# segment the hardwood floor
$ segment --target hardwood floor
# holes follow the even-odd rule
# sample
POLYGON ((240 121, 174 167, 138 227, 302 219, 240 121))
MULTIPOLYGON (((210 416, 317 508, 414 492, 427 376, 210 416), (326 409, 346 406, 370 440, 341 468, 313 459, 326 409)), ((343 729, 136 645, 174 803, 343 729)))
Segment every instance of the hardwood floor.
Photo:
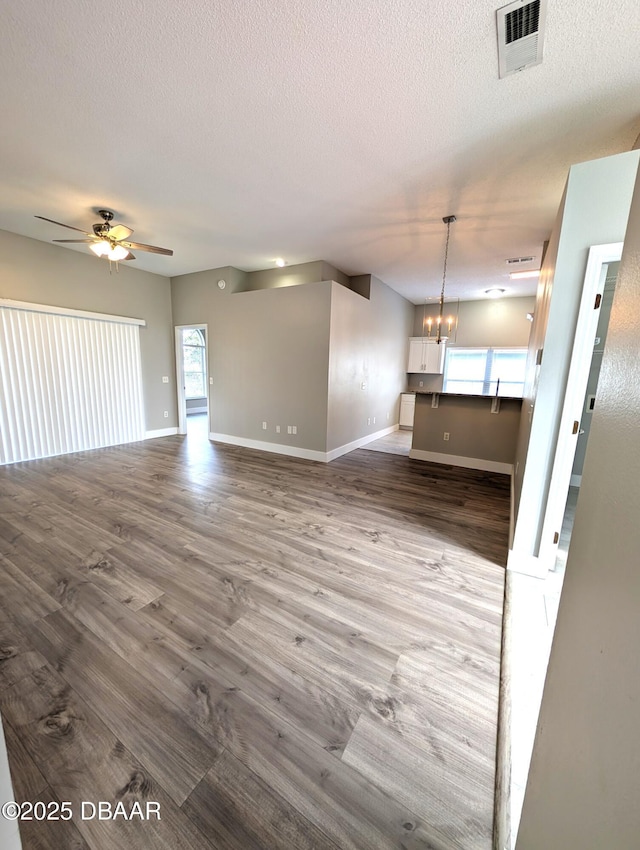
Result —
POLYGON ((412 430, 397 430, 363 446, 363 449, 370 451, 379 451, 385 453, 403 455, 408 457, 411 447, 413 434, 412 430))
POLYGON ((509 482, 504 476, 423 463, 401 456, 358 450, 327 465, 174 437, 2 468, 0 474, 0 704, 17 799, 71 801, 73 821, 22 824, 23 849, 184 850, 483 850, 491 845, 502 599, 509 515, 509 482), (160 802, 161 821, 82 820, 81 801, 160 802))

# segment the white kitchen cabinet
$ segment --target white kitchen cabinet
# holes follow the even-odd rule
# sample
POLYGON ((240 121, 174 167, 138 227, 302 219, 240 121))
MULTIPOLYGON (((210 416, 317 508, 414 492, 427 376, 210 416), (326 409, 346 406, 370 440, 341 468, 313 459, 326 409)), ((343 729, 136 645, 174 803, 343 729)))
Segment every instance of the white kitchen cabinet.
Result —
POLYGON ((409 339, 409 355, 407 373, 416 373, 442 374, 444 370, 444 361, 446 345, 446 339, 442 339, 439 345, 435 338, 427 338, 418 337, 409 339))
POLYGON ((407 428, 413 428, 415 409, 415 393, 402 393, 400 401, 400 409, 399 426, 407 428))

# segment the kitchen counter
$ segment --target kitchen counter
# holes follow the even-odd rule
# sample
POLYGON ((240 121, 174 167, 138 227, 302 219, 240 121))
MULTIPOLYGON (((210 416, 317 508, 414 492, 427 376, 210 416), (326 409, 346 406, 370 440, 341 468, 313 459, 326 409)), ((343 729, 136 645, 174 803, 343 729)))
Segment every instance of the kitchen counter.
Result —
MULTIPOLYGON (((403 391, 404 394, 427 395, 437 395, 445 397, 475 398, 490 399, 496 398, 495 394, 477 394, 461 393, 441 392, 433 390, 418 389, 414 388, 410 388, 403 391)), ((498 399, 522 401, 521 397, 515 397, 500 395, 499 394, 498 399)))
POLYGON ((453 393, 441 393, 417 389, 415 393, 415 410, 410 458, 507 474, 512 472, 520 423, 522 399, 503 396, 453 393))

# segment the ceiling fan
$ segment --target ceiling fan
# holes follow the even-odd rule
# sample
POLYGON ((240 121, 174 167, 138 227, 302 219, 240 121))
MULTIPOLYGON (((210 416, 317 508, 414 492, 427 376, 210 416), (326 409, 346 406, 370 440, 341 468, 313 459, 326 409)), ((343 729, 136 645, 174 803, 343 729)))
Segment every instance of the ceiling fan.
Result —
POLYGON ((131 249, 165 255, 173 257, 173 250, 135 242, 127 241, 133 230, 121 224, 112 225, 114 214, 111 210, 101 209, 96 211, 102 217, 103 221, 93 225, 93 233, 84 231, 79 228, 69 225, 41 216, 34 217, 54 224, 83 233, 86 238, 76 239, 57 239, 52 241, 59 243, 88 243, 90 249, 99 257, 105 257, 111 261, 117 262, 135 259, 135 255, 131 253, 131 249))

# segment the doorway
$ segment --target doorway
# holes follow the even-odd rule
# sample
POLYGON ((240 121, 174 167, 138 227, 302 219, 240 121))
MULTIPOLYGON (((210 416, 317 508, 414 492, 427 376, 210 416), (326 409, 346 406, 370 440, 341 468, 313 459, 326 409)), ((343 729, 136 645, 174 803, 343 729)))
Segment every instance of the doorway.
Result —
POLYGON ((539 560, 543 577, 555 566, 570 485, 579 483, 575 471, 576 458, 583 459, 588 439, 591 412, 595 404, 595 392, 610 314, 614 288, 622 250, 622 243, 595 246, 590 249, 568 378, 547 501, 540 539, 539 560), (584 413, 587 406, 591 406, 591 411, 584 413))
POLYGON ((209 439, 209 423, 210 419, 208 361, 208 329, 206 324, 196 324, 185 326, 176 326, 175 330, 178 409, 178 433, 189 437, 190 441, 205 441, 209 439))
POLYGON ((561 434, 556 451, 539 559, 542 568, 539 576, 509 573, 510 632, 511 760, 510 794, 511 847, 515 846, 540 707, 567 562, 592 414, 597 402, 597 388, 622 248, 620 244, 591 248, 583 293, 583 307, 577 329, 561 423, 561 434), (554 541, 554 528, 559 534, 554 541), (578 426, 574 433, 574 421, 578 426))

